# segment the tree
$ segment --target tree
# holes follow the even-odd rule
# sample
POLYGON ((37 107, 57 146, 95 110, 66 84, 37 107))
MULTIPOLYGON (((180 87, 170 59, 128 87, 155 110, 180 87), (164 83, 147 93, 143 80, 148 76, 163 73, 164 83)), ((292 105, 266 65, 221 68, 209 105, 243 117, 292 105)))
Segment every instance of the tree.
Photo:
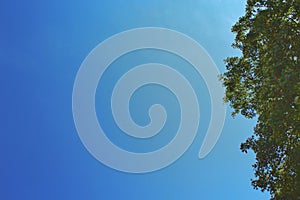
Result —
POLYGON ((236 33, 235 41, 232 46, 240 50, 243 54, 239 57, 230 57, 225 60, 227 70, 221 77, 226 90, 225 101, 229 102, 234 111, 231 115, 241 114, 248 118, 257 117, 257 123, 254 129, 254 134, 241 144, 241 150, 246 153, 250 150, 253 150, 256 156, 256 162, 253 166, 255 173, 255 179, 252 179, 253 188, 269 191, 271 195, 271 199, 282 199, 295 200, 300 199, 300 65, 299 61, 300 55, 300 0, 248 0, 246 6, 245 15, 239 19, 237 23, 232 27, 232 32, 236 33))

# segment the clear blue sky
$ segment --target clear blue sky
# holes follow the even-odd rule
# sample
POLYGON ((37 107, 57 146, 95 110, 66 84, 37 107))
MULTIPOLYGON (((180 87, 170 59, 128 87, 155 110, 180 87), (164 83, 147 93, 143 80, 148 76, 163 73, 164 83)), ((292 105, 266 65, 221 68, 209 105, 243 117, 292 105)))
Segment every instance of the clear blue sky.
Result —
MULTIPOLYGON (((0 87, 1 94, 0 151, 1 162, 0 167, 0 199, 12 200, 17 199, 31 200, 50 199, 198 199, 218 200, 223 199, 237 200, 268 199, 268 195, 252 189, 249 179, 253 177, 253 171, 251 166, 254 162, 254 154, 242 154, 239 149, 240 143, 250 136, 255 122, 238 117, 233 120, 228 112, 223 132, 215 148, 205 159, 199 160, 197 155, 209 122, 210 115, 208 94, 201 77, 195 82, 201 101, 201 120, 199 132, 193 144, 182 157, 169 167, 152 173, 139 175, 127 174, 110 169, 93 158, 82 145, 75 128, 72 115, 72 89, 77 71, 86 55, 100 42, 112 35, 125 30, 138 27, 155 26, 173 29, 184 33, 193 38, 203 46, 211 56, 222 73, 225 69, 223 61, 227 56, 240 54, 230 46, 235 36, 229 31, 234 22, 244 13, 245 1, 231 0, 194 1, 190 0, 182 1, 173 0, 131 1, 112 0, 108 1, 32 1, 20 1, 1 1, 0 6, 0 87)), ((123 65, 129 66, 137 60, 132 54, 126 59, 120 59, 123 65)), ((115 143, 126 146, 131 143, 114 136, 110 137, 115 143)), ((136 52, 139 60, 152 61, 142 52, 136 52)), ((168 62, 168 56, 156 56, 157 61, 168 62)), ((136 112, 136 119, 143 123, 143 118, 136 112)), ((142 99, 141 94, 137 93, 135 98, 137 102, 142 99)), ((167 102, 174 97, 156 99, 167 102)), ((106 125, 106 129, 115 130, 111 125, 106 125)), ((157 89, 159 94, 163 92, 154 87, 148 90, 157 89)), ((109 113, 97 114, 109 117, 109 113)), ((179 64, 171 59, 170 64, 179 64)), ((150 52, 153 57, 158 52, 150 52)), ((101 90, 95 98, 100 98, 101 90)), ((148 143, 146 148, 154 148, 148 143)), ((98 111, 103 106, 98 104, 98 111)), ((174 123, 178 121, 175 114, 174 123)), ((153 143, 154 147, 161 144, 153 143)))

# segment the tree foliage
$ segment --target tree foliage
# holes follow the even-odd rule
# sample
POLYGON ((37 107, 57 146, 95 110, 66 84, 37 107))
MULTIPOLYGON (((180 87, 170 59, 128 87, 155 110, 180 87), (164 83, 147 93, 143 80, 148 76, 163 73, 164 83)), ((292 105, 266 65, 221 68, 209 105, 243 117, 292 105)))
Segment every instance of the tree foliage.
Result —
POLYGON ((246 153, 249 149, 253 150, 256 155, 256 162, 253 166, 255 171, 255 177, 252 181, 253 188, 269 191, 272 199, 285 199, 292 200, 300 199, 300 65, 299 61, 300 57, 300 0, 248 0, 245 13, 231 29, 236 35, 233 47, 241 50, 242 54, 240 57, 230 57, 226 59, 226 65, 227 71, 221 76, 226 90, 225 101, 229 102, 233 110, 233 116, 240 113, 247 118, 252 118, 257 116, 257 123, 254 129, 254 134, 241 145, 241 150, 246 153))

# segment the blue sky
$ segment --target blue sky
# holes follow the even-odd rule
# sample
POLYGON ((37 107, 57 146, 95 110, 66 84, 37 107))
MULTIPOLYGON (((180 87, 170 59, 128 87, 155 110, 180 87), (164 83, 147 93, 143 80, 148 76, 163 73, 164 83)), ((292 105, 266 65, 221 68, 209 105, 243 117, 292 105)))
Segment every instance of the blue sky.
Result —
MULTIPOLYGON (((228 112, 224 128, 219 141, 211 153, 204 160, 199 160, 197 155, 209 122, 209 98, 206 87, 201 77, 193 81, 201 102, 201 116, 200 129, 194 142, 185 154, 173 164, 161 170, 146 174, 129 174, 116 171, 105 166, 91 156, 81 143, 75 128, 72 115, 72 89, 76 74, 84 58, 100 42, 117 33, 133 28, 151 26, 163 27, 179 31, 193 38, 204 47, 213 59, 220 71, 224 73, 225 67, 223 61, 227 56, 240 54, 230 46, 235 36, 229 31, 234 22, 244 13, 245 1, 232 0, 194 1, 190 0, 184 1, 137 1, 60 1, 56 0, 44 2, 43 1, 1 1, 0 6, 0 85, 1 97, 0 154, 1 158, 0 173, 0 199, 164 199, 269 199, 268 195, 252 189, 249 179, 253 177, 253 171, 251 166, 254 162, 254 154, 242 154, 239 149, 240 143, 250 136, 255 122, 238 116, 233 120, 228 112)), ((139 61, 147 62, 155 58, 157 62, 165 62, 175 67, 181 62, 169 55, 160 56, 158 52, 144 51, 122 58, 111 67, 111 74, 118 74, 117 66, 121 64, 129 67, 139 61)), ((149 100, 165 103, 172 102, 177 106, 173 96, 160 88, 151 87, 136 93, 133 99, 133 116, 141 125, 147 120, 140 111, 138 101, 150 104, 141 93, 149 94, 154 90, 158 90, 157 97, 149 100)), ((168 137, 152 143, 136 144, 137 149, 131 149, 133 142, 120 135, 109 136, 113 142, 130 150, 148 150, 160 146, 168 137)), ((118 132, 111 122, 109 110, 104 110, 105 104, 96 104, 98 117, 104 116, 108 122, 102 126, 108 130, 118 132)), ((176 108, 169 108, 174 114, 166 130, 173 130, 177 121, 176 108)), ((102 91, 111 87, 112 80, 107 78, 107 87, 100 87, 95 99, 107 95, 102 91)), ((185 73, 192 78, 191 71, 186 69, 185 73)))

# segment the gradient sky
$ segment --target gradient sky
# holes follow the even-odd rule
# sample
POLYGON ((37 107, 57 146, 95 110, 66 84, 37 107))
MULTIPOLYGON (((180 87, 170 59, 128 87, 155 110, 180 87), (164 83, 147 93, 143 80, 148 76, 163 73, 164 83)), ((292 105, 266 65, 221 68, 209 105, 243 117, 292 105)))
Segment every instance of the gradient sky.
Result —
MULTIPOLYGON (((193 80, 201 102, 201 119, 199 132, 194 142, 185 154, 173 164, 161 170, 146 174, 129 174, 116 171, 105 166, 91 156, 82 144, 77 134, 72 117, 72 89, 76 74, 82 61, 97 44, 115 34, 133 28, 149 26, 165 27, 179 31, 193 38, 207 50, 221 72, 225 71, 223 60, 228 56, 240 54, 230 47, 234 37, 230 30, 235 21, 244 13, 245 1, 233 0, 191 1, 193 0, 179 1, 175 0, 131 1, 112 0, 108 1, 17 1, 1 1, 0 6, 0 89, 1 93, 0 152, 0 199, 10 200, 21 199, 27 200, 68 199, 200 199, 207 200, 232 199, 268 199, 269 195, 253 190, 249 179, 254 177, 251 165, 254 161, 254 154, 242 154, 238 147, 252 132, 255 122, 238 116, 233 120, 228 112, 224 128, 219 141, 211 153, 201 161, 197 157, 209 120, 209 96, 201 77, 196 79, 190 70, 183 71, 193 80)), ((170 102, 177 103, 169 92, 153 86, 136 93, 132 101, 133 118, 142 124, 147 122, 136 102, 142 101, 147 105, 153 101, 161 101, 166 104, 170 102), (149 102, 141 93, 149 94, 156 89, 159 98, 151 98, 149 102)), ((140 62, 159 61, 176 66, 181 62, 167 55, 156 55, 160 52, 145 51, 117 60, 123 65, 129 67, 140 62)), ((130 149, 132 142, 122 136, 111 135, 110 139, 119 145, 130 150, 142 151, 159 147, 168 137, 150 144, 136 145, 136 149, 130 149)), ((108 121, 103 128, 118 132, 111 122, 109 110, 104 110, 105 104, 96 104, 99 118, 104 115, 108 121), (102 109, 105 113, 99 114, 102 109)), ((97 99, 109 89, 113 79, 107 79, 106 86, 98 88, 97 99)), ((170 108, 174 113, 167 130, 173 130, 177 121, 176 108, 170 108)), ((117 67, 120 64, 116 63, 111 69, 112 74, 118 74, 117 67)))

